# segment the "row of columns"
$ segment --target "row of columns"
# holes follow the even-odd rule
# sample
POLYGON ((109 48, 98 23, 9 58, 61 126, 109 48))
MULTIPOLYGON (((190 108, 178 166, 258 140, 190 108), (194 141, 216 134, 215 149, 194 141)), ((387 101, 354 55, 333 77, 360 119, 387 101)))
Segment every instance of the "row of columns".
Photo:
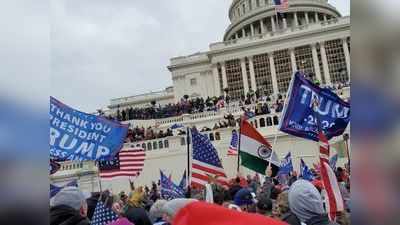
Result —
MULTIPOLYGON (((276 22, 277 23, 275 16, 271 16, 270 19, 272 28, 272 32, 276 32, 277 28, 276 22)), ((265 24, 263 19, 262 18, 259 22, 261 30, 261 33, 266 33, 267 28, 266 30, 265 24)), ((294 17, 294 20, 295 26, 299 26, 299 22, 297 12, 295 12, 293 13, 294 17)), ((252 37, 253 35, 254 37, 255 33, 254 23, 251 23, 250 26, 250 31, 252 37)), ((309 12, 305 12, 305 23, 308 24, 310 23, 309 14, 309 12)), ((282 21, 284 30, 285 29, 287 28, 287 23, 286 18, 283 18, 282 21)), ((319 20, 318 13, 316 12, 314 12, 314 19, 317 23, 319 20)), ((246 36, 246 32, 245 28, 240 29, 242 33, 242 37, 245 37, 246 36)), ((327 20, 327 15, 325 14, 323 14, 323 21, 326 22, 327 20)), ((235 39, 238 39, 239 37, 239 32, 236 32, 235 35, 235 39)))
MULTIPOLYGON (((248 57, 249 62, 250 82, 250 87, 248 81, 245 58, 240 58, 244 92, 247 93, 250 89, 257 90, 257 86, 255 76, 253 56, 248 57)), ((320 51, 322 62, 325 80, 325 84, 330 85, 332 84, 329 69, 325 46, 325 42, 320 42, 320 51)), ((272 52, 268 53, 269 58, 270 70, 272 79, 273 93, 278 95, 279 91, 274 58, 272 52)), ((312 56, 313 63, 315 74, 317 79, 322 82, 322 78, 321 71, 319 64, 317 48, 317 43, 311 44, 312 56)), ((347 39, 342 40, 347 69, 348 74, 350 79, 350 55, 348 46, 347 39)), ((215 85, 216 94, 219 96, 222 94, 220 89, 220 85, 218 69, 216 65, 214 65, 213 70, 215 85)), ((225 62, 220 63, 221 67, 222 81, 222 85, 223 89, 227 88, 228 86, 226 71, 225 66, 225 62)), ((297 68, 295 53, 294 48, 289 48, 290 57, 291 61, 292 71, 296 71, 300 68, 297 68)))

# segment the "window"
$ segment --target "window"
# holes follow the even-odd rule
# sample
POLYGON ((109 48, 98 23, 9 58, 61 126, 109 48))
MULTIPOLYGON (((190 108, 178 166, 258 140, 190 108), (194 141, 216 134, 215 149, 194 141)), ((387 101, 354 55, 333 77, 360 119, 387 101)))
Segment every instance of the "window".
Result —
POLYGON ((190 80, 190 84, 191 86, 195 86, 197 83, 197 82, 196 78, 191 78, 190 80))
POLYGON ((156 150, 157 148, 157 142, 153 142, 153 149, 156 150))
POLYGON ((272 126, 272 121, 271 117, 267 117, 267 126, 272 126))
POLYGON ((214 134, 212 133, 210 133, 209 136, 210 141, 214 141, 214 134))
POLYGON ((73 164, 73 169, 77 168, 76 167, 76 164, 73 164))
POLYGON ((164 140, 164 146, 165 148, 169 148, 169 141, 168 140, 164 140))
POLYGON ((249 9, 251 12, 252 8, 252 0, 248 0, 249 9))
POLYGON ((81 168, 83 168, 83 163, 80 163, 79 166, 81 168))
POLYGON ((164 148, 163 141, 159 141, 159 149, 160 149, 164 148))
POLYGON ((346 83, 349 79, 347 71, 347 66, 344 53, 343 44, 341 39, 336 39, 338 40, 333 40, 325 42, 325 45, 326 53, 331 80, 333 84, 340 82, 346 83))
POLYGON ((258 123, 256 119, 254 122, 255 126, 255 128, 258 128, 258 123))
POLYGON ((278 125, 279 123, 279 121, 278 116, 274 116, 273 119, 274 125, 278 125))
POLYGON ((312 55, 312 50, 310 45, 307 45, 303 46, 297 47, 293 50, 295 51, 296 64, 300 71, 304 71, 307 75, 313 75, 310 77, 312 81, 313 80, 315 79, 315 74, 312 55))
POLYGON ((260 126, 261 127, 265 127, 265 119, 263 118, 261 118, 259 122, 260 126))
POLYGON ((152 150, 152 146, 150 142, 148 143, 147 144, 147 148, 149 151, 152 150))
POLYGON ((217 131, 215 134, 215 140, 221 140, 220 135, 219 131, 218 133, 217 131))
POLYGON ((271 95, 273 92, 272 77, 270 68, 269 55, 267 54, 262 54, 260 55, 255 55, 253 58, 253 62, 255 75, 256 83, 257 88, 260 90, 261 94, 271 95))
POLYGON ((285 50, 279 50, 274 52, 273 54, 277 80, 278 86, 278 91, 281 93, 286 93, 287 90, 292 76, 293 71, 292 73, 291 59, 290 54, 288 49, 283 49, 285 50))
POLYGON ((185 137, 181 137, 181 145, 186 145, 185 137))
POLYGON ((236 60, 232 60, 226 61, 225 67, 226 65, 226 72, 228 88, 228 93, 230 97, 234 100, 239 99, 244 92, 243 81, 242 71, 241 67, 241 63, 239 59, 234 59, 236 60))
POLYGON ((244 15, 246 11, 246 9, 245 4, 242 4, 242 11, 244 15))
POLYGON ((145 151, 146 149, 146 144, 144 143, 143 142, 142 147, 145 151))
POLYGON ((256 7, 260 7, 260 0, 256 0, 256 7))

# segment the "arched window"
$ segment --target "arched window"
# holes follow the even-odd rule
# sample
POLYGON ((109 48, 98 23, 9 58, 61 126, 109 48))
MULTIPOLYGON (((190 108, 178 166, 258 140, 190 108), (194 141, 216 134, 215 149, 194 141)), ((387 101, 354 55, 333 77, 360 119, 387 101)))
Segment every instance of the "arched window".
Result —
POLYGON ((273 119, 274 125, 278 125, 279 123, 279 121, 278 116, 274 116, 273 119))
POLYGON ((163 141, 159 141, 159 149, 160 149, 164 148, 163 141))
POLYGON ((145 151, 146 149, 146 144, 144 143, 142 143, 142 147, 145 151))
POLYGON ((267 117, 267 126, 272 126, 272 118, 271 117, 267 117))
POLYGON ((185 145, 186 144, 185 137, 181 137, 181 145, 185 145))
POLYGON ((255 128, 258 128, 258 124, 256 119, 254 122, 255 126, 255 128))
POLYGON ((217 131, 215 134, 215 140, 221 140, 220 135, 219 131, 218 133, 217 131))
POLYGON ((210 133, 209 136, 210 141, 214 141, 214 134, 212 133, 210 133))
POLYGON ((265 127, 265 119, 263 118, 261 118, 259 122, 260 126, 261 127, 265 127))
POLYGON ((168 140, 164 140, 164 146, 165 148, 169 148, 169 141, 168 140))
POLYGON ((152 150, 152 145, 149 141, 149 143, 147 143, 147 148, 149 151, 152 150))
POLYGON ((83 163, 80 163, 79 166, 81 168, 83 168, 83 163))
POLYGON ((157 142, 153 142, 153 149, 156 150, 157 148, 157 142))

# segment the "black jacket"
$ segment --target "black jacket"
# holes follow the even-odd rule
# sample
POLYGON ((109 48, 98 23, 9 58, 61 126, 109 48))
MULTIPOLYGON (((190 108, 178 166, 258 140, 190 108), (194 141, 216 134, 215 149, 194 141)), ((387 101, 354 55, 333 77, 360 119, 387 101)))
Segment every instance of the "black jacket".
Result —
POLYGON ((335 222, 329 221, 329 219, 327 215, 328 214, 323 214, 325 215, 315 216, 313 217, 307 221, 306 222, 307 225, 340 225, 335 222))
POLYGON ((62 205, 59 206, 57 206, 50 208, 50 225, 89 225, 89 221, 86 217, 82 217, 79 213, 80 212, 68 206, 62 205))
POLYGON ((299 219, 298 219, 296 215, 289 211, 290 212, 288 212, 281 217, 281 220, 291 225, 301 225, 301 223, 299 219))
POLYGON ((128 207, 124 213, 125 216, 128 220, 136 225, 152 225, 152 224, 144 208, 140 208, 128 206, 128 207))

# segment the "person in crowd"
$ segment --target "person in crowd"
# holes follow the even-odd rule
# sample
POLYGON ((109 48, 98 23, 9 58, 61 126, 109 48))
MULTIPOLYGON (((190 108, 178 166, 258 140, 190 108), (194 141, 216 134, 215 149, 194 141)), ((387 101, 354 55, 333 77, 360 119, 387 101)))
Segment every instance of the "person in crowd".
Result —
POLYGON ((87 204, 86 199, 83 193, 76 187, 65 187, 51 199, 50 206, 51 206, 50 211, 50 225, 90 225, 89 220, 87 217, 87 204))
POLYGON ((150 225, 152 224, 149 218, 145 209, 144 208, 145 204, 144 203, 144 192, 142 187, 138 187, 138 188, 134 190, 131 194, 127 204, 122 211, 122 215, 128 219, 128 220, 136 225, 150 225))
POLYGON ((338 223, 336 223, 329 220, 328 216, 325 212, 322 199, 320 194, 318 190, 314 186, 311 182, 301 179, 294 182, 290 188, 288 196, 288 200, 290 209, 299 219, 303 223, 310 225, 334 225, 338 223))
POLYGON ((291 186, 297 179, 297 171, 294 170, 291 174, 290 179, 289 177, 288 185, 291 186))
POLYGON ((182 198, 179 198, 171 200, 164 204, 162 208, 164 221, 168 222, 166 223, 170 225, 176 215, 180 209, 193 202, 197 201, 196 199, 182 198))
POLYGON ((166 224, 166 221, 164 221, 163 216, 163 212, 162 210, 164 206, 167 202, 166 200, 157 200, 151 207, 149 212, 149 216, 154 225, 161 225, 166 224))
POLYGON ((258 196, 256 207, 257 213, 263 215, 267 216, 272 217, 273 202, 272 201, 270 198, 264 196, 260 196, 259 198, 258 196))
POLYGON ((234 179, 234 183, 230 186, 229 191, 230 196, 233 198, 236 194, 238 191, 242 189, 242 186, 240 185, 241 181, 240 177, 238 176, 234 179))
POLYGON ((299 225, 301 224, 300 221, 294 213, 292 213, 289 207, 288 194, 289 193, 288 191, 284 191, 278 195, 275 206, 275 210, 274 214, 283 221, 291 225, 299 225))
POLYGON ((248 188, 241 188, 234 196, 234 204, 240 207, 242 211, 249 212, 255 212, 255 208, 257 201, 255 198, 255 194, 251 192, 248 188))

